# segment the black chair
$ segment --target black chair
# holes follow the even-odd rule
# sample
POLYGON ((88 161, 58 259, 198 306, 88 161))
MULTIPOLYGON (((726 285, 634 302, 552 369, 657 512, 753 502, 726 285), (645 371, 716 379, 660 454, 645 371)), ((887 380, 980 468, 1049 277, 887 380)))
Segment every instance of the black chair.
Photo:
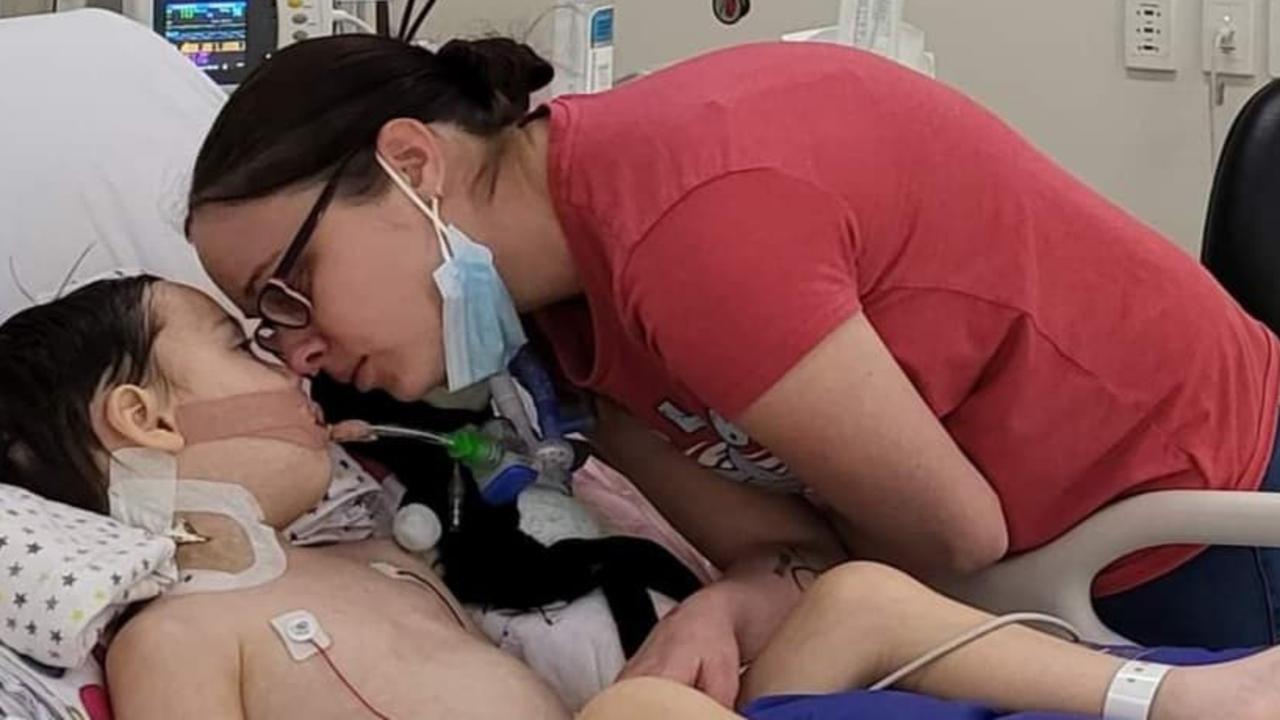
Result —
POLYGON ((1249 313, 1280 334, 1280 219, 1280 81, 1274 81, 1256 93, 1242 110, 1228 135, 1218 166, 1210 198, 1202 249, 1202 262, 1249 313))

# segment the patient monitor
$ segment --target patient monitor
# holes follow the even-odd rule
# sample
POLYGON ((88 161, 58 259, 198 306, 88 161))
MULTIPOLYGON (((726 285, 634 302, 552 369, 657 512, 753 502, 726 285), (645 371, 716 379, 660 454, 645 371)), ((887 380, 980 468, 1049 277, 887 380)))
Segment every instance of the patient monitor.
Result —
POLYGON ((334 7, 334 0, 124 0, 125 14, 148 26, 165 38, 219 85, 235 85, 241 82, 254 67, 278 49, 299 41, 335 33, 338 23, 348 23, 367 31, 373 31, 362 19, 334 7))

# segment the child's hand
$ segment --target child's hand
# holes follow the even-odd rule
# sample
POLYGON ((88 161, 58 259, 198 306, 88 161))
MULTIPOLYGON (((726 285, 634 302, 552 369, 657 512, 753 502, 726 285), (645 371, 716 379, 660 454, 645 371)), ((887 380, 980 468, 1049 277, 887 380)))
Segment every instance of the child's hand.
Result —
POLYGON ((375 434, 367 422, 359 420, 346 420, 329 426, 330 441, 338 443, 361 442, 369 442, 377 439, 375 434))

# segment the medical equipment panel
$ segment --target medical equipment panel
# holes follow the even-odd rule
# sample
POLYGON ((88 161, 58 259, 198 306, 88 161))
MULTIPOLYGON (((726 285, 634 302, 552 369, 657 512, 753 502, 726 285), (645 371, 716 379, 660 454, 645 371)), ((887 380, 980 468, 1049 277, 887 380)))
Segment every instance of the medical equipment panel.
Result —
POLYGON ((856 47, 884 56, 932 77, 936 76, 936 63, 933 53, 928 50, 924 32, 904 20, 905 0, 841 0, 837 24, 783 34, 782 39, 789 42, 828 42, 856 47))
POLYGON ((840 42, 869 50, 888 57, 896 58, 898 54, 899 27, 903 16, 904 0, 842 0, 839 11, 838 28, 840 42))
POLYGON ((124 13, 150 27, 165 38, 216 82, 222 85, 237 85, 251 70, 277 50, 298 41, 334 34, 336 22, 349 22, 359 27, 366 25, 348 13, 335 9, 335 0, 125 0, 124 13))
POLYGON ((556 74, 551 87, 551 95, 601 92, 612 88, 615 80, 614 57, 616 15, 613 4, 600 4, 593 0, 574 0, 554 7, 553 46, 549 59, 556 68, 556 74))
POLYGON ((203 71, 220 84, 234 84, 242 80, 253 60, 263 57, 262 42, 253 43, 260 51, 251 57, 251 28, 256 40, 261 38, 263 24, 275 22, 273 17, 263 17, 260 11, 264 3, 251 3, 258 17, 250 18, 250 0, 155 0, 153 28, 203 71))

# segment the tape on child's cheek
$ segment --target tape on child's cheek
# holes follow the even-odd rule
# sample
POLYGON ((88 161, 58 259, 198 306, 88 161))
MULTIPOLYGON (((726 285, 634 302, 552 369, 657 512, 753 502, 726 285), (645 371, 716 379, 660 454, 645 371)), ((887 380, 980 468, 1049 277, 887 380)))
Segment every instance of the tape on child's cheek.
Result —
POLYGON ((311 449, 324 449, 328 441, 327 430, 319 424, 306 397, 296 390, 249 394, 182 405, 177 412, 178 429, 185 439, 188 447, 232 438, 257 438, 278 440, 311 449))

